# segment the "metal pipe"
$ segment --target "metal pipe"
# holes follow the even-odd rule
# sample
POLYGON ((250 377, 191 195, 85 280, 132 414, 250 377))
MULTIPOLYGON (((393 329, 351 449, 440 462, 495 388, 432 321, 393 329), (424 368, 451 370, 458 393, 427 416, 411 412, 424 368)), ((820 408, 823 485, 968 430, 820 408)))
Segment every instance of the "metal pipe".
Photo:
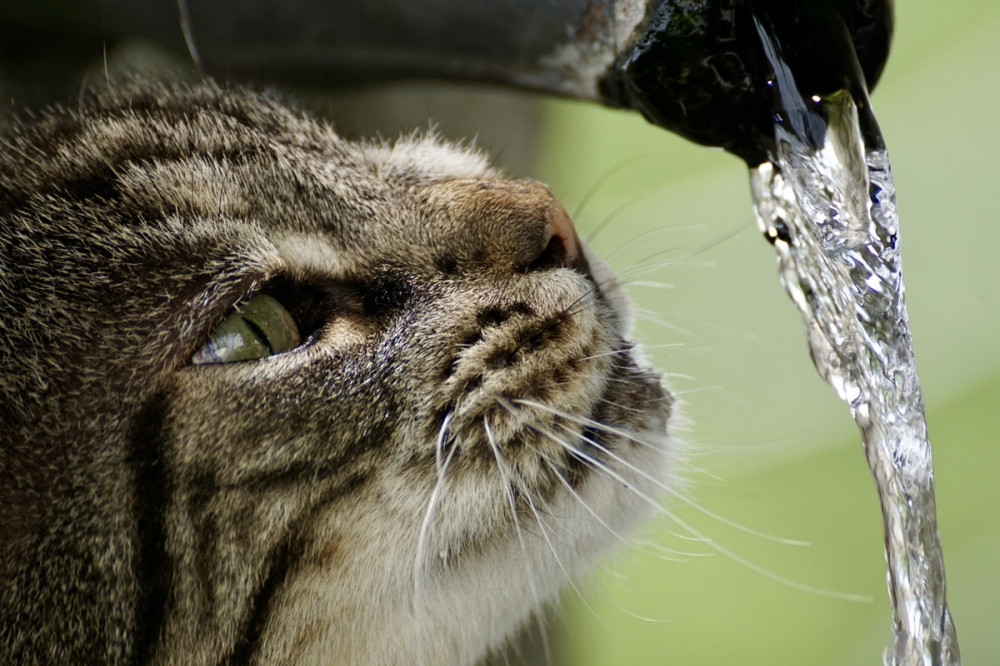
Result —
MULTIPOLYGON (((779 14, 785 0, 421 0, 239 0, 208 2, 186 0, 40 0, 16 4, 0 24, 0 58, 8 62, 38 56, 51 61, 59 52, 99 54, 101 48, 126 39, 145 38, 192 57, 205 72, 216 76, 329 87, 406 78, 465 80, 493 83, 639 110, 652 122, 700 143, 722 146, 753 163, 762 151, 745 137, 763 111, 761 56, 748 50, 757 40, 745 38, 757 3, 779 14)), ((892 0, 802 0, 811 15, 838 13, 847 25, 870 87, 874 84, 886 59, 892 24, 892 0)))

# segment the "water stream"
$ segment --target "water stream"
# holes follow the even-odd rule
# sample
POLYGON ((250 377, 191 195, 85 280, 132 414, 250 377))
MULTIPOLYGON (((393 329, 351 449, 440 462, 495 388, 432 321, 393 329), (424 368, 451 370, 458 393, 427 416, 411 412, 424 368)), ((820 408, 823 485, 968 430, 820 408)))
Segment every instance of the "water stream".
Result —
POLYGON ((781 283, 803 316, 810 352, 818 371, 849 406, 861 432, 865 453, 878 490, 884 522, 888 585, 892 609, 893 638, 883 657, 886 666, 960 664, 956 632, 946 603, 944 565, 937 532, 932 463, 904 298, 895 195, 888 159, 862 86, 823 96, 802 97, 775 44, 762 32, 761 38, 776 73, 769 82, 781 102, 774 126, 775 145, 768 161, 751 170, 751 184, 759 227, 776 250, 781 283))

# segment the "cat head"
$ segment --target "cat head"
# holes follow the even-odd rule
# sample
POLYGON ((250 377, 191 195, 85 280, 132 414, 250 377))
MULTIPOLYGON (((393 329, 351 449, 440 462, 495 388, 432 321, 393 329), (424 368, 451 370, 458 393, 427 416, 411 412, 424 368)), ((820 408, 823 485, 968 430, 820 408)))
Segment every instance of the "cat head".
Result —
POLYGON ((6 644, 10 652, 48 643, 62 645, 66 655, 124 654, 168 662, 179 645, 195 664, 231 658, 285 664, 335 654, 342 663, 467 663, 507 635, 574 573, 634 524, 664 473, 671 400, 628 342, 625 298, 610 271, 581 244, 564 209, 540 183, 503 178, 478 152, 428 136, 365 144, 345 141, 330 128, 265 96, 208 84, 187 88, 132 84, 90 99, 79 109, 59 109, 6 133, 0 158, 0 417, 0 499, 8 508, 0 523, 7 537, 2 618, 25 617, 6 644), (57 603, 66 618, 46 616, 57 603))

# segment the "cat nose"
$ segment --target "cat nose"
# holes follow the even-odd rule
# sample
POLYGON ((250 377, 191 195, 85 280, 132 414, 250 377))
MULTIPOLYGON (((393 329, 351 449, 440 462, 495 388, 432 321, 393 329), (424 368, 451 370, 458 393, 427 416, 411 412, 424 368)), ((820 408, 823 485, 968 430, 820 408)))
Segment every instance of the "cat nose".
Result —
POLYGON ((571 268, 580 268, 583 258, 578 237, 569 214, 565 209, 556 199, 553 198, 545 213, 545 224, 541 251, 528 265, 528 270, 541 270, 560 267, 571 268))
POLYGON ((476 265, 495 270, 521 272, 568 268, 584 272, 588 270, 579 239, 569 214, 544 185, 528 180, 467 179, 443 182, 429 186, 426 191, 427 201, 431 206, 433 223, 447 240, 459 263, 476 265))

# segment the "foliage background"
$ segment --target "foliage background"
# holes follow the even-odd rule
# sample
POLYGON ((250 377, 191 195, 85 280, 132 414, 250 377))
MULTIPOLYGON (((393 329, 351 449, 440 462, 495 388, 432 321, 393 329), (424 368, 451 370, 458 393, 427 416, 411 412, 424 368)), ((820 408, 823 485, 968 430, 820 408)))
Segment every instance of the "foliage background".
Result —
MULTIPOLYGON (((537 171, 573 213, 581 231, 620 271, 656 260, 670 263, 648 279, 669 283, 669 288, 632 287, 641 311, 638 328, 658 366, 674 374, 669 383, 685 398, 691 459, 702 471, 688 471, 687 498, 747 527, 811 543, 806 548, 784 545, 745 535, 668 497, 665 505, 718 544, 774 574, 808 586, 869 597, 871 602, 842 601, 773 580, 717 552, 710 544, 679 540, 668 520, 659 520, 645 540, 700 555, 672 561, 644 546, 613 559, 554 615, 558 662, 576 666, 669 664, 876 664, 890 634, 879 509, 852 420, 810 365, 798 315, 777 283, 773 252, 754 227, 745 167, 730 155, 686 143, 630 114, 569 102, 550 102, 543 110, 543 147, 537 171)), ((1000 317, 1000 274, 995 257, 1000 240, 995 200, 1000 144, 997 116, 1000 105, 1000 5, 990 0, 943 4, 927 0, 896 2, 896 34, 888 65, 872 100, 892 157, 900 209, 908 304, 935 459, 939 525, 948 573, 948 596, 966 663, 1000 663, 1000 605, 997 414, 1000 403, 1000 356, 995 349, 1000 317)))

